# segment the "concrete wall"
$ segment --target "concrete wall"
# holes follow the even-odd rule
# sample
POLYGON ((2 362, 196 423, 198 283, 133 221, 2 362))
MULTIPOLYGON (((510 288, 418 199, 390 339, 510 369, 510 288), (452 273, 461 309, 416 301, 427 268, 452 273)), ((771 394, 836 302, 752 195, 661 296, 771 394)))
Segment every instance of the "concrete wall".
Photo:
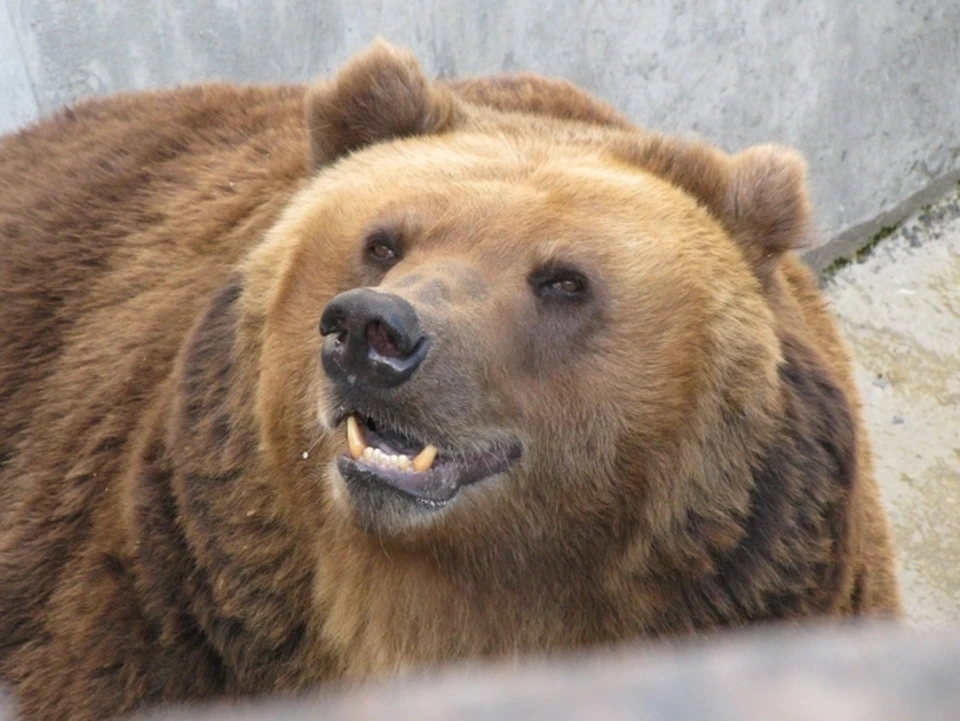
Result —
POLYGON ((328 73, 377 34, 415 49, 430 72, 449 75, 527 69, 569 78, 616 104, 638 122, 654 128, 699 134, 730 150, 773 140, 797 146, 808 156, 814 196, 825 237, 858 240, 954 181, 960 168, 960 3, 955 0, 482 0, 311 0, 0 0, 0 130, 9 130, 78 97, 213 78, 253 81, 300 80, 328 73))

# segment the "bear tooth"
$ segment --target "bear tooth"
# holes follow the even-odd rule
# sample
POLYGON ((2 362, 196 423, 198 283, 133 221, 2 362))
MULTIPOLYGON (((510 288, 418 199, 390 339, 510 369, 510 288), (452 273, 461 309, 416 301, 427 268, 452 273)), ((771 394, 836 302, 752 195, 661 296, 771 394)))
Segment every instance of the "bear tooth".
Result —
POLYGON ((364 452, 367 445, 361 430, 355 416, 351 415, 347 417, 346 427, 348 448, 350 453, 354 460, 360 459, 364 452))
POLYGON ((367 461, 371 461, 373 457, 373 448, 368 446, 363 449, 362 456, 363 460, 367 461))
POLYGON ((432 445, 428 445, 412 460, 413 469, 418 472, 422 472, 430 469, 435 461, 438 451, 436 447, 432 445))

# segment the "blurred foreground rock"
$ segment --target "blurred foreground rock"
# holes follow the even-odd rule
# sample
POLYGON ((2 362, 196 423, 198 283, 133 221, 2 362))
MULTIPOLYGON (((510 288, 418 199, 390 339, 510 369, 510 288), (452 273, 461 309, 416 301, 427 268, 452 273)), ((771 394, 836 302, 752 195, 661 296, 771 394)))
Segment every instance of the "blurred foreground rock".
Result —
POLYGON ((823 628, 804 632, 775 629, 719 636, 703 642, 620 650, 603 654, 523 665, 459 668, 440 674, 345 691, 334 691, 294 701, 268 701, 256 704, 172 710, 148 716, 155 721, 266 721, 355 721, 375 719, 394 721, 677 721, 955 721, 960 720, 960 632, 927 634, 902 628, 875 626, 858 628, 823 628))

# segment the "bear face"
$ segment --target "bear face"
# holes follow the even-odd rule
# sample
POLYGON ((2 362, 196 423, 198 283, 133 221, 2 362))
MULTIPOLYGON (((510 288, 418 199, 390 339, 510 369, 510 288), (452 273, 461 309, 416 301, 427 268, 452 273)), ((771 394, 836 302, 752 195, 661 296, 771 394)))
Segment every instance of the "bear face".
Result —
POLYGON ((778 354, 771 315, 761 298, 760 284, 720 226, 695 201, 657 177, 580 143, 564 146, 527 137, 491 140, 485 135, 451 133, 435 138, 413 139, 361 152, 318 177, 297 199, 251 263, 273 266, 274 244, 287 245, 290 259, 265 312, 269 359, 265 357, 261 407, 270 412, 299 400, 284 416, 300 419, 296 445, 286 427, 273 439, 280 454, 299 457, 322 431, 335 436, 339 460, 325 471, 332 495, 367 528, 401 536, 418 525, 437 526, 487 538, 520 508, 523 514, 508 526, 579 511, 609 513, 628 497, 648 494, 639 478, 617 474, 616 463, 661 462, 677 448, 698 403, 717 391, 706 387, 720 362, 726 365, 732 389, 753 378, 754 403, 765 413, 776 409, 774 387, 778 354), (383 358, 368 338, 372 323, 382 327, 400 304, 411 310, 421 357, 411 374, 388 384, 379 383, 369 358, 383 358), (362 358, 322 373, 334 347, 355 341, 339 328, 322 339, 316 314, 363 288, 375 307, 361 310, 362 358), (346 424, 352 416, 362 436, 393 455, 402 448, 411 462, 428 445, 440 451, 429 471, 392 470, 348 454, 346 424), (722 361, 701 353, 723 334, 739 339, 722 361), (289 394, 283 379, 300 378, 308 392, 289 394), (647 447, 627 452, 624 439, 647 447), (389 182, 400 174, 407 180, 402 189, 389 182))
POLYGON ((332 80, 307 89, 198 89, 94 103, 0 145, 0 179, 12 194, 0 199, 0 225, 11 262, 0 272, 0 316, 11 340, 0 349, 0 475, 0 670, 35 718, 104 718, 148 702, 302 689, 334 679, 363 679, 452 660, 534 653, 814 616, 898 612, 888 534, 872 477, 847 357, 812 279, 791 253, 808 239, 810 218, 802 160, 791 150, 766 145, 731 156, 707 145, 645 132, 571 86, 534 78, 429 83, 411 56, 381 43, 353 60, 332 80), (76 183, 60 189, 63 207, 50 205, 50 185, 63 163, 76 183))
MULTIPOLYGON (((777 366, 781 359, 772 314, 762 296, 763 262, 802 240, 807 220, 801 165, 789 151, 759 150, 730 160, 710 148, 609 128, 476 112, 416 76, 410 59, 382 46, 353 62, 329 88, 314 92, 307 116, 322 132, 313 157, 340 160, 305 187, 250 262, 249 274, 268 279, 250 295, 264 297, 265 352, 259 404, 266 429, 270 418, 290 418, 298 432, 283 424, 267 435, 279 458, 297 458, 318 443, 338 459, 322 471, 339 510, 369 530, 400 538, 431 538, 455 528, 462 539, 495 537, 498 525, 566 528, 578 515, 610 517, 612 529, 639 519, 615 519, 612 509, 635 507, 637 498, 649 498, 649 509, 668 507, 672 499, 651 469, 662 467, 696 434, 717 431, 691 428, 691 418, 706 417, 719 395, 755 409, 756 427, 739 430, 755 438, 778 412, 777 366), (365 337, 363 362, 325 374, 333 344, 349 344, 341 327, 321 340, 315 315, 331 303, 331 287, 342 294, 368 288, 368 299, 408 309, 420 344, 413 374, 385 388, 373 381, 369 358, 389 366, 365 337), (439 452, 429 471, 393 470, 348 454, 348 424, 353 424, 357 454, 369 443, 409 464, 427 447, 439 452), (392 126, 377 110, 376 121, 365 121, 363 108, 400 107, 392 126), (670 158, 685 176, 661 177, 660 158, 670 158), (762 213, 777 214, 759 232, 751 226, 762 213), (336 147, 328 136, 331 126, 344 135, 336 147), (698 350, 723 345, 723 358, 698 350), (369 87, 392 96, 371 100, 369 87)), ((708 507, 714 488, 706 476, 677 509, 683 513, 694 499, 708 507)), ((370 333, 369 321, 384 314, 371 311, 355 335, 370 333)))

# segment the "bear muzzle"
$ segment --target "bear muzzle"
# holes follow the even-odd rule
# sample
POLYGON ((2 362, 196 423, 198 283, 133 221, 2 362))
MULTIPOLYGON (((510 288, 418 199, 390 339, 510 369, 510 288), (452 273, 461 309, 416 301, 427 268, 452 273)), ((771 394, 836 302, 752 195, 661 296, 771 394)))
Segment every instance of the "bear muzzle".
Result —
POLYGON ((324 338, 321 353, 322 368, 332 383, 335 417, 331 425, 345 429, 348 452, 338 459, 337 468, 356 504, 380 508, 386 503, 413 503, 421 507, 439 508, 449 502, 460 489, 506 471, 522 456, 522 444, 513 434, 485 432, 455 441, 449 434, 435 431, 452 424, 464 427, 451 419, 451 404, 457 405, 434 374, 441 368, 451 372, 457 361, 444 351, 443 323, 433 319, 435 337, 424 330, 417 308, 407 299, 379 288, 356 288, 337 295, 328 303, 321 316, 320 331, 324 338), (435 356, 429 368, 421 368, 429 352, 435 356))

